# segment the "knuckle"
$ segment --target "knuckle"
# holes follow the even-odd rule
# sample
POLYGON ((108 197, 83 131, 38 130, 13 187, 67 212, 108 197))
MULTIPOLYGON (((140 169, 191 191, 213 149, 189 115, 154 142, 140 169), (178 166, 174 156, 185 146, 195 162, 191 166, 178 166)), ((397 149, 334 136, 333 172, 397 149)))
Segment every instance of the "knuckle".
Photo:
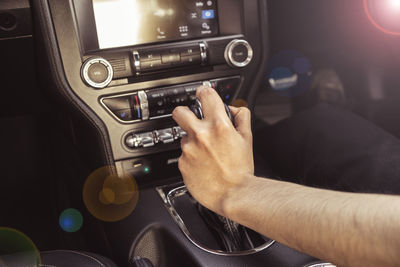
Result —
POLYGON ((183 108, 184 107, 179 106, 175 108, 172 113, 173 117, 177 116, 178 114, 182 112, 183 108))
POLYGON ((251 112, 249 108, 245 107, 241 107, 240 110, 245 114, 249 116, 251 116, 251 112))
POLYGON ((214 127, 216 131, 217 134, 222 135, 220 134, 224 134, 231 129, 229 127, 226 123, 219 122, 221 123, 217 123, 214 127))
POLYGON ((201 89, 198 94, 198 97, 203 98, 208 97, 212 95, 213 95, 214 91, 214 89, 207 87, 205 87, 201 89))
POLYGON ((194 134, 197 142, 203 145, 205 145, 209 142, 210 138, 209 139, 210 135, 209 132, 206 130, 196 130, 194 134))

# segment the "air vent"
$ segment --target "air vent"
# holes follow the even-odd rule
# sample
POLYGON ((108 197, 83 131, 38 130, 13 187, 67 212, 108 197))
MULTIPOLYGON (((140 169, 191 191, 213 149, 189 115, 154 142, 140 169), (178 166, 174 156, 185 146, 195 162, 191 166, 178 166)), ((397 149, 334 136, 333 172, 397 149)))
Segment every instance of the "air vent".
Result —
POLYGON ((115 72, 125 72, 127 70, 124 58, 120 58, 116 59, 109 59, 109 61, 113 68, 115 72))

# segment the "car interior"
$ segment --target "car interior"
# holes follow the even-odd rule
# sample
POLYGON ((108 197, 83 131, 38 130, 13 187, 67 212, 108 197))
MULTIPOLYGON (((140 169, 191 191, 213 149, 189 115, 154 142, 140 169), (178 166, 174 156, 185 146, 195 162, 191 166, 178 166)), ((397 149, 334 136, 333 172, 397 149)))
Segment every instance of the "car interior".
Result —
MULTIPOLYGON (((0 0, 0 49, 2 92, 0 111, 1 128, 0 223, 0 266, 144 266, 148 267, 201 266, 272 266, 327 267, 333 265, 292 249, 202 207, 187 191, 179 171, 180 141, 186 134, 172 118, 172 111, 178 106, 188 106, 200 119, 203 113, 195 95, 197 88, 204 85, 214 88, 226 105, 249 108, 252 112, 253 132, 266 125, 272 125, 296 115, 319 101, 335 102, 379 126, 395 136, 400 137, 399 115, 400 24, 390 16, 400 15, 400 0, 304 0, 300 1, 284 0, 0 0)), ((257 151, 255 158, 256 175, 265 177, 264 152, 257 151)))

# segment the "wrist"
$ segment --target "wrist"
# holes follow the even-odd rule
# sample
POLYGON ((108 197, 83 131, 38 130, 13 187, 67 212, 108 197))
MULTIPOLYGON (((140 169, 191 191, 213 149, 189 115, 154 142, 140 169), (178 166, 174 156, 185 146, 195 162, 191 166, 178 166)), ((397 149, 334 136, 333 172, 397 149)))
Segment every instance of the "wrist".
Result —
POLYGON ((235 218, 240 211, 244 205, 244 203, 248 198, 252 191, 251 188, 254 188, 258 178, 251 174, 244 174, 243 176, 242 183, 234 185, 228 188, 223 197, 221 201, 221 215, 230 218, 235 218))

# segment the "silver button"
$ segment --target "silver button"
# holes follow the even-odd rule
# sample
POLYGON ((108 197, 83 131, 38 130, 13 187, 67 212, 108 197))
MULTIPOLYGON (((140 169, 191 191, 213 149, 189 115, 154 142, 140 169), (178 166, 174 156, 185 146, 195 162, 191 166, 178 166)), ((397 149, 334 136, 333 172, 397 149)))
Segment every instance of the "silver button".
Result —
POLYGON ((212 88, 212 85, 210 81, 204 81, 203 84, 203 86, 206 86, 212 88))
POLYGON ((141 146, 145 148, 148 147, 154 146, 155 144, 154 137, 152 132, 150 132, 141 134, 138 135, 141 140, 141 146))
POLYGON ((175 127, 173 128, 175 135, 175 139, 181 138, 187 136, 187 133, 180 127, 175 127))
POLYGON ((165 144, 171 143, 174 142, 175 139, 173 133, 173 129, 171 128, 167 129, 159 130, 157 132, 158 138, 158 140, 165 144))
POLYGON ((140 147, 141 143, 141 142, 138 138, 138 136, 134 135, 130 135, 126 138, 125 143, 129 148, 136 148, 140 147))

